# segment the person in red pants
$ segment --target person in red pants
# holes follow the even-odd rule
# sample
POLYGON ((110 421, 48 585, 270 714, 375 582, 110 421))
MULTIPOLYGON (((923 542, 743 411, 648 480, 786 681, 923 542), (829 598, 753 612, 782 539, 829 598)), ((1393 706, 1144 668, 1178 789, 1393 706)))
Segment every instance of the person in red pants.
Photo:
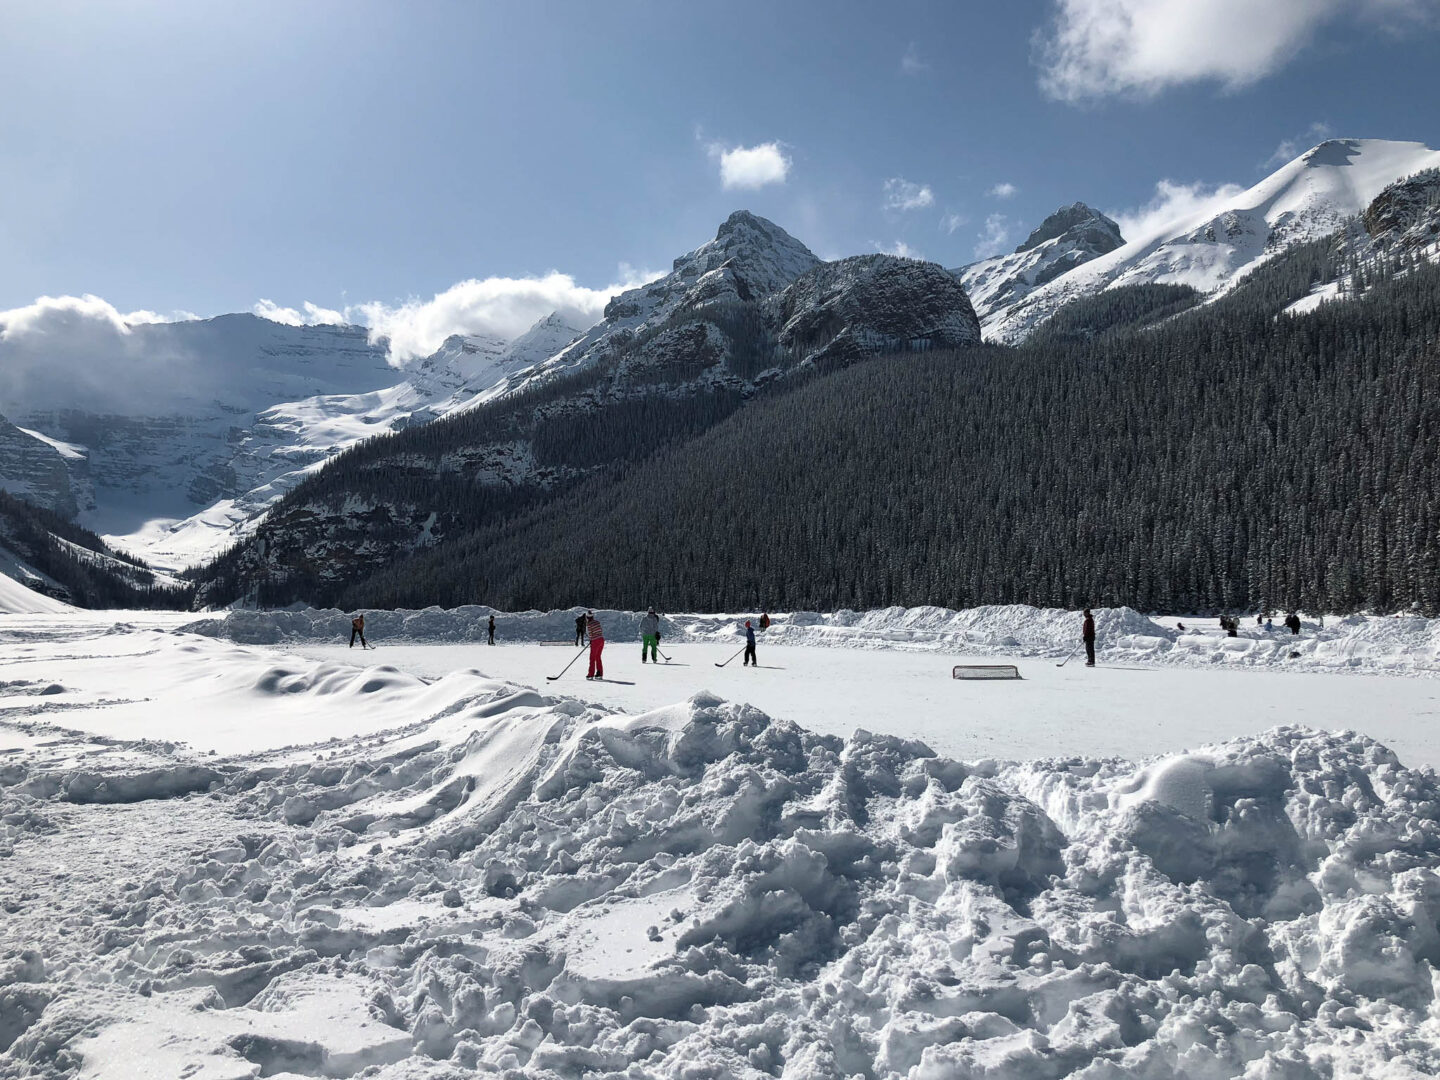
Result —
POLYGON ((592 612, 587 611, 585 625, 590 651, 587 679, 603 678, 603 671, 602 652, 605 645, 602 626, 594 617, 592 612))

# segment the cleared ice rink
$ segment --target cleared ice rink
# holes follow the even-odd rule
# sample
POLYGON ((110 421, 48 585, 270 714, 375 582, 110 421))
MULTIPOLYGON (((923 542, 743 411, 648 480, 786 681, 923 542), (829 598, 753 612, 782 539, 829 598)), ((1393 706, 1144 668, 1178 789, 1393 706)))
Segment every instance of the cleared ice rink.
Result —
POLYGON ((586 682, 583 656, 558 682, 547 682, 578 650, 534 644, 385 644, 367 653, 337 645, 302 645, 279 649, 310 658, 364 665, 383 663, 431 680, 468 667, 489 676, 635 713, 671 704, 702 690, 743 702, 821 733, 847 737, 858 727, 922 740, 938 753, 966 760, 989 757, 1021 759, 1085 754, 1137 758, 1172 752, 1293 722, 1325 729, 1356 729, 1389 745, 1405 763, 1440 765, 1440 681, 1431 678, 1122 665, 1084 668, 1082 655, 1061 668, 1047 658, 1018 658, 1021 681, 956 681, 950 676, 953 664, 994 662, 989 658, 886 650, 760 644, 760 668, 742 668, 739 657, 722 669, 714 666, 737 651, 727 644, 661 643, 673 663, 641 664, 639 642, 609 642, 604 652, 607 682, 586 682))

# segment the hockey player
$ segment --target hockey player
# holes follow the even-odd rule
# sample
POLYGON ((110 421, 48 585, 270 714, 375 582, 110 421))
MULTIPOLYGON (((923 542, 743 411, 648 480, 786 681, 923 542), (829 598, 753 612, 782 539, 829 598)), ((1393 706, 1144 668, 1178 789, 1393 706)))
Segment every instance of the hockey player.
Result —
POLYGON ((756 657, 756 644, 755 633, 750 621, 745 622, 746 644, 742 666, 750 665, 759 666, 756 657))
POLYGON ((575 620, 575 644, 578 646, 583 646, 585 642, 587 614, 580 614, 575 620))
POLYGON ((648 654, 650 661, 658 663, 658 645, 660 638, 659 627, 660 619, 652 605, 641 620, 640 625, 640 631, 642 638, 642 663, 646 662, 648 654))
POLYGON ((1086 667, 1095 667, 1095 646, 1096 632, 1094 618, 1090 609, 1086 608, 1083 613, 1084 619, 1082 630, 1082 639, 1085 647, 1087 658, 1086 667))
POLYGON ((771 624, 771 620, 767 613, 762 612, 759 622, 759 629, 762 631, 768 629, 771 624))
POLYGON ((353 648, 357 635, 363 649, 368 647, 364 634, 364 617, 362 612, 352 619, 352 631, 349 647, 353 648))
POLYGON ((488 644, 491 646, 495 645, 495 631, 496 625, 493 613, 488 620, 488 644))
POLYGON ((603 678, 603 664, 601 656, 605 642, 601 625, 594 617, 592 612, 587 611, 585 618, 585 632, 588 639, 590 652, 587 679, 603 678))

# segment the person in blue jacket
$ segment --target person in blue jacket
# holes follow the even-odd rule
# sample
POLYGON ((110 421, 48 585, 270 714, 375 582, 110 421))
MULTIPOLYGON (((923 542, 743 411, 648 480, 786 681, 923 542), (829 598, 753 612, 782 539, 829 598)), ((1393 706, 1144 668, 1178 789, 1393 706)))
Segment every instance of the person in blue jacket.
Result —
POLYGON ((750 665, 759 666, 756 657, 756 644, 755 633, 751 623, 748 619, 745 624, 746 644, 742 666, 750 665))

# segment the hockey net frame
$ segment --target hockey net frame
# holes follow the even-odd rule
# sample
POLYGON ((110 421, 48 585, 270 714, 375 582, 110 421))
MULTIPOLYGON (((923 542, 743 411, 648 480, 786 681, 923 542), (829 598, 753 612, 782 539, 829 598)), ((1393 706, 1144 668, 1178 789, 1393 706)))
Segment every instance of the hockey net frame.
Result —
POLYGON ((985 680, 1005 679, 1010 680, 1021 678, 1018 668, 1015 664, 963 664, 952 667, 952 679, 985 680))

